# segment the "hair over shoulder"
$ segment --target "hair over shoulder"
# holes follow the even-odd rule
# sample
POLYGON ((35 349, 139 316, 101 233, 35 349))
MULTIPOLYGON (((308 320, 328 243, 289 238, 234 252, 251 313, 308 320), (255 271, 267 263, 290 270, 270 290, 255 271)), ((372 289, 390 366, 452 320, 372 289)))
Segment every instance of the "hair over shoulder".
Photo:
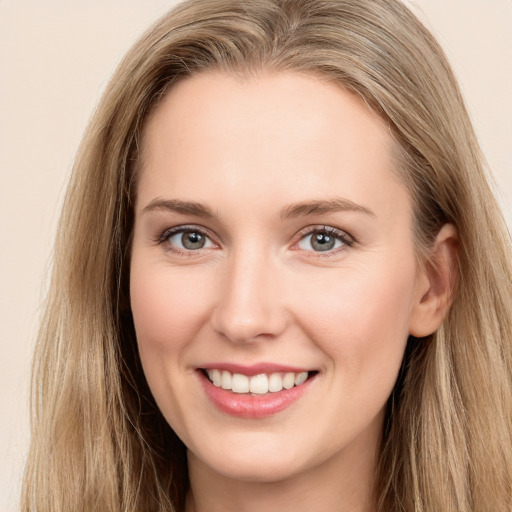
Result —
POLYGON ((441 329, 427 338, 409 340, 399 379, 389 400, 379 464, 378 496, 380 512, 504 512, 512 510, 512 260, 509 234, 487 180, 485 164, 454 75, 437 41, 399 0, 187 0, 163 17, 132 47, 111 79, 80 146, 64 205, 56 241, 54 265, 34 362, 33 387, 32 442, 24 482, 23 510, 27 512, 110 511, 182 511, 188 481, 184 446, 164 420, 150 393, 140 364, 129 303, 128 280, 134 201, 144 124, 163 96, 179 80, 207 71, 254 74, 262 70, 293 71, 316 75, 358 95, 387 122, 395 140, 397 172, 413 198, 417 256, 427 253, 440 227, 449 222, 457 228, 459 270, 451 309, 441 329))

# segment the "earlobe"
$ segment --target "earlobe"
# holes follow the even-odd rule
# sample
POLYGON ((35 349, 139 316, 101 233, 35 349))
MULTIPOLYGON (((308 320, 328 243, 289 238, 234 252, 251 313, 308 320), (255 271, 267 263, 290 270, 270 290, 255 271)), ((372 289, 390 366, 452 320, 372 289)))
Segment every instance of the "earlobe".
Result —
POLYGON ((416 337, 424 337, 429 335, 439 328, 446 316, 452 303, 454 291, 458 275, 458 238, 456 228, 451 224, 445 224, 440 230, 424 264, 418 283, 418 290, 411 316, 409 330, 410 334, 416 337))

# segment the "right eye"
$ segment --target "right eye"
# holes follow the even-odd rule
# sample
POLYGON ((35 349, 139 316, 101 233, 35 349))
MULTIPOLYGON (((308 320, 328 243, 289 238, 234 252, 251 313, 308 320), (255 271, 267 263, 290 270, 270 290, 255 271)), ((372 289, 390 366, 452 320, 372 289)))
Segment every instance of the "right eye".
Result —
POLYGON ((185 228, 181 227, 166 231, 159 239, 159 242, 168 244, 172 250, 176 250, 182 252, 195 251, 203 249, 207 249, 215 246, 211 239, 201 230, 197 228, 185 228))

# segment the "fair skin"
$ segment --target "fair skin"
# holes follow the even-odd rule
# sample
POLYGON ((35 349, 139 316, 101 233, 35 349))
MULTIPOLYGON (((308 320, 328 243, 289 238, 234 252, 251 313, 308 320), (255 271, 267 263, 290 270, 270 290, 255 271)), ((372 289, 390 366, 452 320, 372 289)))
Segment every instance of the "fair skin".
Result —
POLYGON ((412 206, 410 195, 397 176, 393 154, 394 142, 385 123, 355 96, 336 86, 299 73, 267 73, 245 78, 207 72, 181 82, 163 99, 146 126, 137 196, 130 279, 132 308, 142 364, 153 394, 162 413, 188 448, 190 487, 186 512, 334 511, 367 512, 373 510, 372 488, 386 402, 394 385, 409 335, 426 336, 439 326, 448 307, 449 263, 454 236, 451 226, 442 228, 434 248, 439 266, 419 265, 412 234, 412 206), (308 377, 289 390, 251 393, 222 389, 206 376, 217 369, 249 379, 256 373, 283 380, 287 372, 308 377))

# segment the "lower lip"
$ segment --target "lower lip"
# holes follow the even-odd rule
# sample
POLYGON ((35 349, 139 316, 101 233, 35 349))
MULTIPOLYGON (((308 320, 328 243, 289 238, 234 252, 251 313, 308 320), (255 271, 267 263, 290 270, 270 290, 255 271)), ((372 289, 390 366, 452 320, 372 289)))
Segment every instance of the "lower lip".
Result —
POLYGON ((214 405, 223 412, 233 416, 244 418, 262 418, 270 416, 284 410, 299 400, 310 387, 313 377, 311 377, 302 384, 289 389, 262 395, 237 394, 213 385, 213 383, 206 377, 202 371, 198 371, 201 381, 207 395, 214 405))

